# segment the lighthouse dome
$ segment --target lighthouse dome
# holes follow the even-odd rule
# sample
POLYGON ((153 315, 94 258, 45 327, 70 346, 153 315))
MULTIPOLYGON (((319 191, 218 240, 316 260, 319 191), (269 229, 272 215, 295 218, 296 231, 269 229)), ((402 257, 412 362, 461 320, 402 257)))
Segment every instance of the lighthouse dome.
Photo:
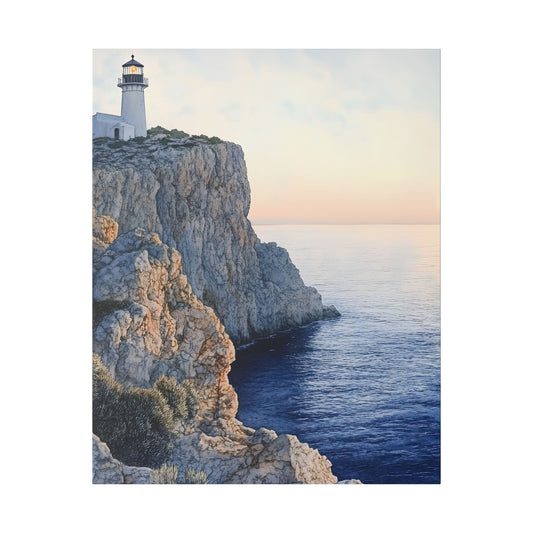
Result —
POLYGON ((141 67, 141 68, 145 66, 144 65, 134 59, 134 55, 132 53, 131 58, 132 59, 121 66, 123 67, 128 67, 132 66, 141 67))

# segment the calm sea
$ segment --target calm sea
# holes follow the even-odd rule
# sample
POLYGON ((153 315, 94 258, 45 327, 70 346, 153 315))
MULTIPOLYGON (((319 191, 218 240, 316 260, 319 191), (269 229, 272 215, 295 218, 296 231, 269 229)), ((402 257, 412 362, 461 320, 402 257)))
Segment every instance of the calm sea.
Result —
POLYGON ((279 226, 259 225, 253 227, 263 242, 275 242, 288 250, 305 283, 317 288, 326 304, 334 304, 343 316, 284 332, 239 350, 229 376, 239 396, 238 418, 249 427, 267 427, 279 433, 294 434, 329 458, 339 479, 357 478, 366 483, 440 483, 440 225, 404 225, 279 226))

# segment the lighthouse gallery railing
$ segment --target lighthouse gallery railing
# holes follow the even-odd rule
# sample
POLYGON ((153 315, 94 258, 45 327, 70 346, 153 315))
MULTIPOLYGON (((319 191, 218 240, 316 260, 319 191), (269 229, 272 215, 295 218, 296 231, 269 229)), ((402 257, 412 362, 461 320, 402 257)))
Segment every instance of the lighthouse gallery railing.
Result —
POLYGON ((142 75, 125 75, 123 76, 118 78, 117 84, 138 83, 136 84, 141 83, 147 85, 148 85, 148 78, 147 78, 142 75))

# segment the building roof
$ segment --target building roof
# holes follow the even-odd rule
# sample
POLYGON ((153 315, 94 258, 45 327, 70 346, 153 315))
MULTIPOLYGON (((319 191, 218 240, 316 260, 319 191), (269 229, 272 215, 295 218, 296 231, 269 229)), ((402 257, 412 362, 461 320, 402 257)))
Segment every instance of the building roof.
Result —
POLYGON ((98 112, 96 112, 94 116, 98 115, 99 119, 122 119, 122 117, 120 115, 116 115, 98 112))
POLYGON ((134 125, 123 120, 122 116, 114 115, 103 113, 98 112, 93 115, 93 119, 95 119, 99 122, 111 123, 114 125, 122 125, 134 127, 134 125))
POLYGON ((122 65, 122 67, 133 66, 143 67, 145 66, 135 60, 134 61, 134 56, 132 53, 131 58, 131 60, 122 65))

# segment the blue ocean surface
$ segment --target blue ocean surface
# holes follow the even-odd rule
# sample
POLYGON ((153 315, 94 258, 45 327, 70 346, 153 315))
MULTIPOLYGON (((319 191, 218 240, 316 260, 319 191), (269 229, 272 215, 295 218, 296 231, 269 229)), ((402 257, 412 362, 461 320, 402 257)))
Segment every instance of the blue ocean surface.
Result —
POLYGON ((284 225, 258 225, 253 227, 263 242, 275 242, 288 250, 305 283, 318 289, 326 305, 334 304, 343 316, 287 331, 239 349, 229 377, 239 396, 238 419, 251 428, 266 427, 280 433, 294 434, 329 458, 333 472, 340 480, 355 478, 369 484, 440 483, 440 225, 284 225))

